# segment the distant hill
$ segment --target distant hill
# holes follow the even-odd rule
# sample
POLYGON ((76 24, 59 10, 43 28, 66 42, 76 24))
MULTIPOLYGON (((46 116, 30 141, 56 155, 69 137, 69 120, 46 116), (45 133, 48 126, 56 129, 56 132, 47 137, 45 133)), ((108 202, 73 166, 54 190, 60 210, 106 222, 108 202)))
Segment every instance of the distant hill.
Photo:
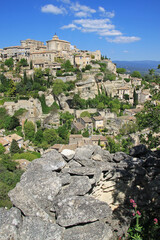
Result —
POLYGON ((148 69, 154 69, 156 74, 160 74, 160 70, 157 69, 157 67, 160 63, 160 61, 153 61, 149 60, 141 61, 116 61, 116 60, 112 62, 116 63, 118 69, 119 68, 124 68, 126 69, 128 73, 130 73, 136 70, 140 72, 143 75, 148 73, 148 69))

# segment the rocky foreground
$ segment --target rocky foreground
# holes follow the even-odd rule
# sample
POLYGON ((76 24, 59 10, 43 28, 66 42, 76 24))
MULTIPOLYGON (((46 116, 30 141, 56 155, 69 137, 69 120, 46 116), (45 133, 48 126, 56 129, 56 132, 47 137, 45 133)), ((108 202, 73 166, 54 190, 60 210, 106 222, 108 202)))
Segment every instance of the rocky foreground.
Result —
POLYGON ((150 211, 155 211, 159 215, 160 197, 160 153, 148 151, 144 145, 140 145, 131 149, 130 155, 120 152, 111 155, 108 151, 103 150, 98 146, 86 146, 81 148, 77 148, 75 152, 70 150, 65 150, 60 154, 54 150, 45 154, 39 159, 37 159, 30 163, 26 172, 22 175, 21 180, 13 190, 9 192, 9 195, 14 207, 9 210, 2 208, 0 210, 0 240, 111 240, 115 240, 124 233, 126 232, 131 220, 131 211, 128 207, 129 199, 133 198, 137 201, 140 208, 146 208, 150 211))

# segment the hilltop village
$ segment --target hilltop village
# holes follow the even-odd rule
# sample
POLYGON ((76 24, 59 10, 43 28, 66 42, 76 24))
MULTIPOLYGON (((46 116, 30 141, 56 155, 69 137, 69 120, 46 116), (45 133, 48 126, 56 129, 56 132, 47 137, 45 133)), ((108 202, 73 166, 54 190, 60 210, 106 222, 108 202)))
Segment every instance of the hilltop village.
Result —
MULTIPOLYGON (((140 120, 145 113, 146 109, 146 103, 151 105, 158 109, 159 105, 157 94, 159 94, 159 83, 153 73, 148 81, 142 77, 140 73, 136 71, 131 74, 126 74, 125 69, 118 69, 115 64, 98 50, 94 51, 80 50, 67 41, 61 39, 55 34, 51 40, 46 41, 46 46, 43 42, 29 39, 21 41, 21 46, 6 47, 0 50, 0 59, 1 63, 0 72, 0 112, 0 142, 5 149, 6 153, 10 151, 13 140, 17 142, 20 149, 24 151, 34 151, 42 153, 47 150, 51 149, 55 149, 61 152, 65 149, 75 149, 86 144, 97 145, 112 152, 119 151, 128 151, 130 147, 134 146, 142 142, 150 144, 149 137, 152 131, 147 125, 140 124, 140 120)), ((160 144, 158 140, 159 130, 152 134, 155 144, 150 146, 152 148, 156 147, 160 144)))

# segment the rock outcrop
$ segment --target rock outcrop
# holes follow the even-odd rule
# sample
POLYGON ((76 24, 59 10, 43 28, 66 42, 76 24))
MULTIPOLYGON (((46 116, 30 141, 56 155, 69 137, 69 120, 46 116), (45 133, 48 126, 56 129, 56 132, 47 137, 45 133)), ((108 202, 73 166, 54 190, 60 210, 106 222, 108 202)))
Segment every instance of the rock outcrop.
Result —
POLYGON ((14 207, 9 210, 4 209, 0 209, 0 240, 12 239, 17 240, 109 240, 115 240, 119 236, 125 233, 130 223, 131 213, 127 208, 130 198, 134 198, 141 207, 145 207, 149 210, 156 211, 160 202, 159 190, 160 188, 160 156, 159 152, 154 153, 147 150, 145 146, 141 145, 131 149, 129 156, 122 152, 111 154, 107 151, 102 149, 98 146, 88 146, 76 149, 76 151, 64 151, 60 154, 54 150, 45 154, 39 159, 37 159, 30 163, 25 173, 22 175, 21 180, 14 189, 9 192, 9 195, 14 207))

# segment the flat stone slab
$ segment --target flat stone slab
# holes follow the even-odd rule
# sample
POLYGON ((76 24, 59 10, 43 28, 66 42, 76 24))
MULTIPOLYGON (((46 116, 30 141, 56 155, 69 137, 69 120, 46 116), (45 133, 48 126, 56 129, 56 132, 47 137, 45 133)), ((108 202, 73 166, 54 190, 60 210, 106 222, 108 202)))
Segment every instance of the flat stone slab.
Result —
POLYGON ((61 188, 61 181, 59 177, 57 177, 55 172, 53 172, 49 171, 49 172, 42 171, 36 172, 28 171, 23 174, 20 184, 19 182, 14 189, 9 192, 9 196, 13 204, 20 209, 21 209, 23 213, 27 216, 39 216, 43 218, 44 219, 48 219, 48 215, 45 211, 46 207, 48 207, 54 199, 54 198, 59 192, 61 188))
POLYGON ((82 226, 78 226, 70 228, 66 230, 65 229, 64 236, 64 240, 111 240, 113 236, 112 231, 109 225, 105 224, 106 223, 101 223, 98 221, 93 223, 92 223, 82 226))
POLYGON ((67 198, 57 203, 57 207, 56 205, 55 207, 57 218, 57 223, 61 226, 67 227, 68 226, 72 226, 77 224, 94 222, 95 221, 100 219, 109 218, 111 217, 112 211, 108 204, 100 201, 88 196, 76 196, 78 197, 72 196, 74 197, 67 198))
POLYGON ((23 224, 20 230, 20 236, 19 240, 60 240, 64 239, 62 237, 64 232, 64 228, 60 227, 59 225, 44 221, 39 218, 35 217, 27 217, 23 218, 23 224))
POLYGON ((18 228, 20 227, 22 220, 21 214, 20 210, 16 208, 12 208, 9 210, 3 209, 5 208, 0 208, 0 240, 12 239, 17 240, 18 240, 18 228))

